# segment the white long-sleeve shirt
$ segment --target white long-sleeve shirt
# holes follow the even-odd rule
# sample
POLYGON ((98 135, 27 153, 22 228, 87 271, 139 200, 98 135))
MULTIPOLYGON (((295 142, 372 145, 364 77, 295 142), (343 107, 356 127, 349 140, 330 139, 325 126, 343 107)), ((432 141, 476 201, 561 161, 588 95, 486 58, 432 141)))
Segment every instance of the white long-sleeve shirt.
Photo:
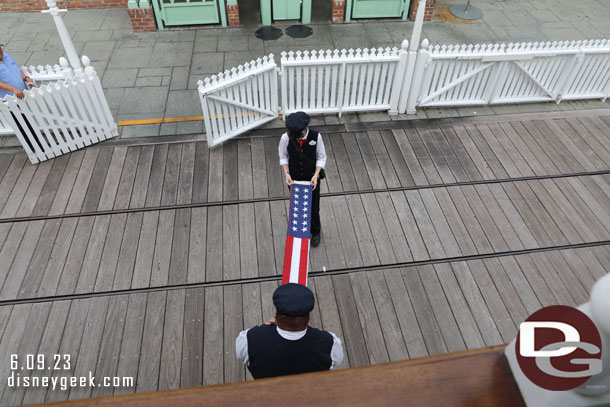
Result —
MULTIPOLYGON (((243 362, 245 366, 249 366, 249 359, 247 333, 248 329, 240 332, 236 340, 236 357, 243 362)), ((333 337, 333 345, 331 351, 331 361, 332 361, 330 369, 332 369, 341 364, 344 356, 342 346, 342 342, 334 333, 326 331, 333 337)), ((280 336, 288 340, 299 340, 306 334, 307 330, 293 332, 284 330, 276 326, 277 331, 280 336)))
MULTIPOLYGON (((278 149, 280 161, 280 165, 289 164, 289 159, 288 152, 289 138, 288 133, 284 133, 281 138, 278 149)), ((317 139, 316 148, 316 167, 320 167, 324 168, 326 163, 327 157, 324 145, 321 134, 319 134, 317 139)), ((307 129, 306 135, 302 138, 307 138, 309 134, 309 129, 307 129)))

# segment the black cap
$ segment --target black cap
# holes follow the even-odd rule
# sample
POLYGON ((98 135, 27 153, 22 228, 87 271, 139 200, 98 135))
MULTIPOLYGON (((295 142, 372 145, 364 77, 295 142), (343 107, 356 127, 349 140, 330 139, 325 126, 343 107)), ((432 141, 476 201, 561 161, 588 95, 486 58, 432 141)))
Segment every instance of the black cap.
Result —
POLYGON ((308 288, 306 286, 294 283, 287 283, 276 289, 273 295, 273 302, 277 310, 278 314, 290 316, 303 316, 311 312, 314 307, 315 301, 312 291, 308 288))
POLYGON ((304 112, 300 111, 289 115, 286 121, 286 128, 291 131, 301 131, 305 129, 310 122, 310 118, 308 114, 304 112))

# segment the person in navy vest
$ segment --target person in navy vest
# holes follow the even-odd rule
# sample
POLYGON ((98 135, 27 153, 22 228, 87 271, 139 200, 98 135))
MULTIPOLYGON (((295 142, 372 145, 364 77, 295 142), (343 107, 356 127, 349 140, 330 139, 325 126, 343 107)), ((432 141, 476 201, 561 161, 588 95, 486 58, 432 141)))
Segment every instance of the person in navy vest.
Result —
POLYGON ((311 290, 305 286, 293 283, 288 283, 277 288, 273 295, 273 302, 276 308, 276 317, 269 320, 264 324, 242 331, 236 339, 236 352, 237 358, 243 361, 255 379, 312 372, 333 369, 343 361, 343 352, 341 340, 333 333, 311 327, 309 323, 310 313, 314 307, 314 296, 311 290))
POLYGON ((288 132, 283 134, 280 140, 279 149, 280 164, 285 174, 285 181, 288 186, 292 185, 293 181, 309 181, 313 186, 311 213, 311 245, 315 247, 319 246, 321 235, 321 224, 319 211, 320 193, 320 188, 317 187, 320 175, 326 164, 327 157, 321 135, 316 131, 307 127, 311 118, 304 112, 296 112, 289 115, 286 121, 288 132))

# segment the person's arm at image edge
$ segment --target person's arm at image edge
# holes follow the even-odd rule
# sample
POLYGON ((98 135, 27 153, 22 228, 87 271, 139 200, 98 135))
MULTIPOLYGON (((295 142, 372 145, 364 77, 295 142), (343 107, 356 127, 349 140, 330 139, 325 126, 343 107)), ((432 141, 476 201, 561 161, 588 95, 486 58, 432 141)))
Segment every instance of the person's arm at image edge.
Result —
POLYGON ((329 369, 331 370, 335 368, 342 363, 344 356, 342 345, 342 341, 333 333, 329 332, 333 338, 333 345, 331 351, 331 359, 332 363, 329 369))
POLYGON ((243 362, 245 366, 248 366, 249 361, 248 348, 247 334, 248 330, 245 330, 240 332, 240 333, 236 339, 235 343, 236 349, 236 357, 243 362))
POLYGON ((0 81, 0 89, 6 91, 11 92, 16 96, 21 99, 24 97, 24 92, 16 87, 12 86, 0 81))

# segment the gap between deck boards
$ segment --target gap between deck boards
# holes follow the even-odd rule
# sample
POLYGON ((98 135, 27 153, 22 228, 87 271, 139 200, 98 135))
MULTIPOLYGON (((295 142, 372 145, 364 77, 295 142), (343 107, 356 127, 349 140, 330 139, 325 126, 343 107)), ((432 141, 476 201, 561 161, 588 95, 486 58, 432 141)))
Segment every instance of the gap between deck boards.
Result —
MULTIPOLYGON (((156 211, 174 210, 207 207, 218 207, 250 203, 284 201, 288 200, 290 197, 269 197, 265 198, 257 198, 249 199, 194 203, 135 208, 118 209, 54 215, 49 215, 18 217, 0 218, 0 224, 73 218, 78 217, 86 217, 156 211)), ((491 180, 476 180, 468 181, 399 187, 364 190, 321 193, 320 197, 329 197, 371 194, 399 191, 422 190, 488 184, 497 184, 552 179, 556 179, 576 177, 584 177, 602 175, 610 175, 610 169, 598 171, 558 174, 495 179, 491 180)))
MULTIPOLYGON (((610 245, 610 239, 602 241, 543 247, 510 251, 452 257, 419 261, 401 262, 369 266, 351 267, 326 271, 316 271, 308 273, 308 278, 356 273, 371 271, 416 267, 428 265, 467 261, 502 257, 522 255, 544 252, 603 246, 610 245)), ((138 288, 132 289, 104 291, 89 293, 85 293, 5 300, 0 300, 0 307, 4 306, 24 304, 30 304, 91 298, 134 294, 197 288, 221 286, 230 286, 272 281, 278 281, 282 280, 282 275, 276 275, 262 277, 244 278, 232 280, 201 282, 138 288)))

